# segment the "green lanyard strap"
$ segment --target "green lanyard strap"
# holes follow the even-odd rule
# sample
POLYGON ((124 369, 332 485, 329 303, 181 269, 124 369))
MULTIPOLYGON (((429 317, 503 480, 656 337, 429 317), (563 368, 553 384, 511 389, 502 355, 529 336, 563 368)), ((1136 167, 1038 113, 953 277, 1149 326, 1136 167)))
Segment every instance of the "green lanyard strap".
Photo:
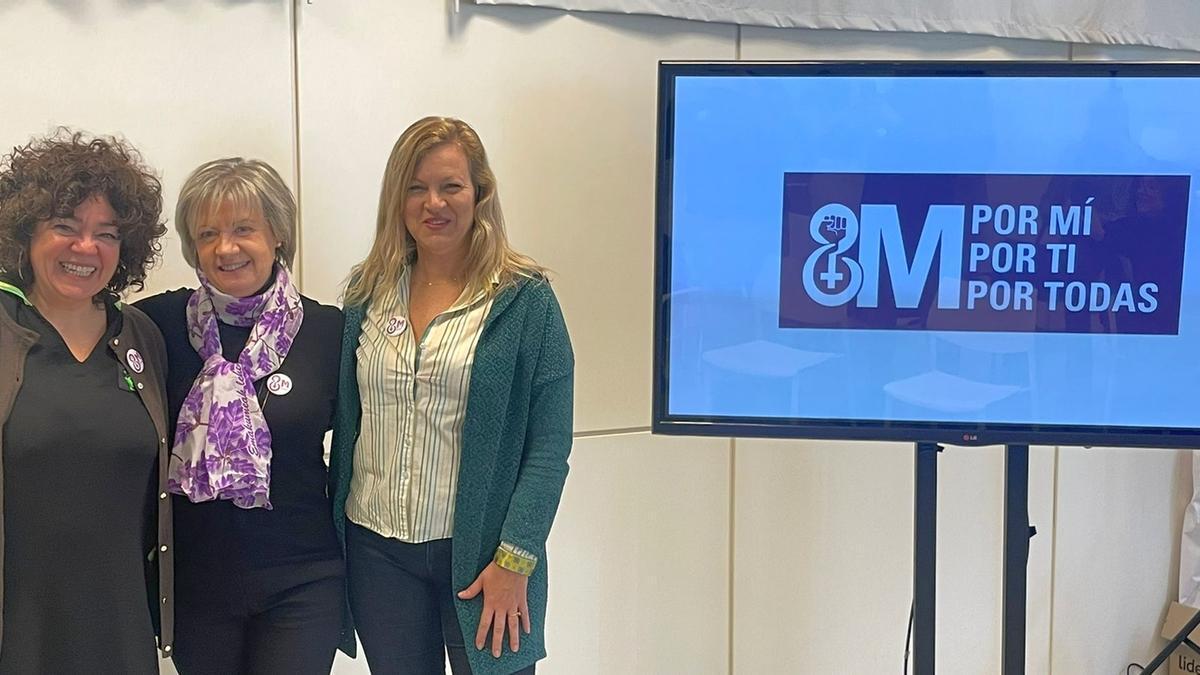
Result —
POLYGON ((0 291, 11 293, 22 300, 24 304, 31 306, 31 303, 27 298, 23 291, 18 287, 7 282, 0 281, 0 291))

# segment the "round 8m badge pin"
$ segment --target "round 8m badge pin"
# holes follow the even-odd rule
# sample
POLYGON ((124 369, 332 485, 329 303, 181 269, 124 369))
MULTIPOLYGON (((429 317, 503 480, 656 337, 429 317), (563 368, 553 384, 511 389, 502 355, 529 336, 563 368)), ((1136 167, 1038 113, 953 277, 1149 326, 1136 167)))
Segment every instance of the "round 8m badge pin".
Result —
POLYGON ((270 376, 267 381, 267 388, 270 393, 279 396, 287 395, 292 390, 293 384, 292 380, 288 375, 280 373, 275 373, 270 376))
POLYGON ((390 337, 395 337, 403 333, 407 326, 407 319, 403 316, 394 316, 387 321, 385 328, 385 334, 390 337))
POLYGON ((130 369, 135 373, 139 374, 143 372, 144 368, 144 360, 138 350, 130 348, 126 354, 126 360, 130 369))

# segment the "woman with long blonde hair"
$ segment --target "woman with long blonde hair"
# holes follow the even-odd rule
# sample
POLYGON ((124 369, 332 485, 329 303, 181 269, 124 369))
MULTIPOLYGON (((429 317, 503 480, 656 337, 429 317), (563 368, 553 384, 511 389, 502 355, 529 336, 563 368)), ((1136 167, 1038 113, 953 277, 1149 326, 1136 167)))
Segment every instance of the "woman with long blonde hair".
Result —
POLYGON ((375 240, 369 255, 352 273, 345 297, 346 325, 342 348, 341 380, 330 467, 335 522, 346 546, 350 605, 371 671, 379 673, 440 673, 448 655, 454 675, 532 673, 535 662, 545 656, 546 542, 567 473, 572 430, 573 356, 564 320, 544 269, 508 246, 495 178, 477 133, 463 121, 429 116, 411 125, 395 143, 383 178, 375 240))

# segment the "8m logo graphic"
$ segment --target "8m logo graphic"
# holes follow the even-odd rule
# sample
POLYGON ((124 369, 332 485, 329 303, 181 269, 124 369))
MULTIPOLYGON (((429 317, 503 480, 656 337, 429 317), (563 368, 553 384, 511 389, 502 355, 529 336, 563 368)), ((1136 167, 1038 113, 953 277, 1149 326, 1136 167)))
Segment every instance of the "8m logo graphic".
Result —
MULTIPOLYGON (((812 217, 810 223, 811 236, 818 246, 805 261, 803 277, 805 291, 814 302, 827 307, 843 305, 856 297, 858 307, 878 307, 880 248, 884 250, 896 307, 917 308, 928 279, 935 252, 939 250, 955 252, 962 249, 964 207, 958 206, 934 205, 929 208, 918 238, 916 252, 909 263, 896 205, 870 204, 862 206, 862 223, 853 211, 843 204, 833 203, 821 207, 812 217), (861 238, 858 261, 846 255, 861 238), (848 282, 841 290, 834 292, 845 277, 848 282), (819 265, 825 270, 814 276, 819 265), (839 271, 839 265, 845 267, 846 273, 839 271)), ((946 280, 957 280, 961 274, 962 257, 953 254, 940 256, 939 278, 946 280)), ((959 284, 943 283, 938 286, 938 308, 953 309, 959 306, 959 284)))
POLYGON ((806 328, 855 326, 860 328, 1173 334, 1177 331, 1189 184, 1188 176, 1085 176, 946 174, 789 174, 785 175, 780 327, 806 328))
POLYGON ((849 208, 839 204, 830 204, 821 208, 810 220, 811 237, 820 245, 808 258, 804 265, 803 280, 805 290, 814 301, 825 306, 838 306, 846 303, 859 292, 862 282, 862 267, 854 260, 845 255, 859 237, 859 227, 857 217, 849 208), (847 276, 849 281, 840 292, 832 292, 847 276), (816 271, 820 263, 825 263, 824 270, 819 275, 819 284, 815 277, 816 271), (839 262, 848 271, 844 274, 838 270, 839 262))

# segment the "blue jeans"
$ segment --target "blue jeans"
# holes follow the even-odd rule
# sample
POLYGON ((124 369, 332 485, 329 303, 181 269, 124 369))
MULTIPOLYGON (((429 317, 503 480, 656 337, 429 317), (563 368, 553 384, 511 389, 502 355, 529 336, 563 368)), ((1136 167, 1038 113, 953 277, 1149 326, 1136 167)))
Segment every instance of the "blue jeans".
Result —
MULTIPOLYGON (((464 639, 455 609, 451 575, 452 539, 446 539, 414 544, 384 537, 368 529, 347 521, 346 529, 349 596, 357 633, 371 672, 376 675, 426 675, 445 672, 445 663, 448 656, 453 675, 471 675, 464 639)), ((513 675, 533 675, 536 667, 530 666, 513 675)))

